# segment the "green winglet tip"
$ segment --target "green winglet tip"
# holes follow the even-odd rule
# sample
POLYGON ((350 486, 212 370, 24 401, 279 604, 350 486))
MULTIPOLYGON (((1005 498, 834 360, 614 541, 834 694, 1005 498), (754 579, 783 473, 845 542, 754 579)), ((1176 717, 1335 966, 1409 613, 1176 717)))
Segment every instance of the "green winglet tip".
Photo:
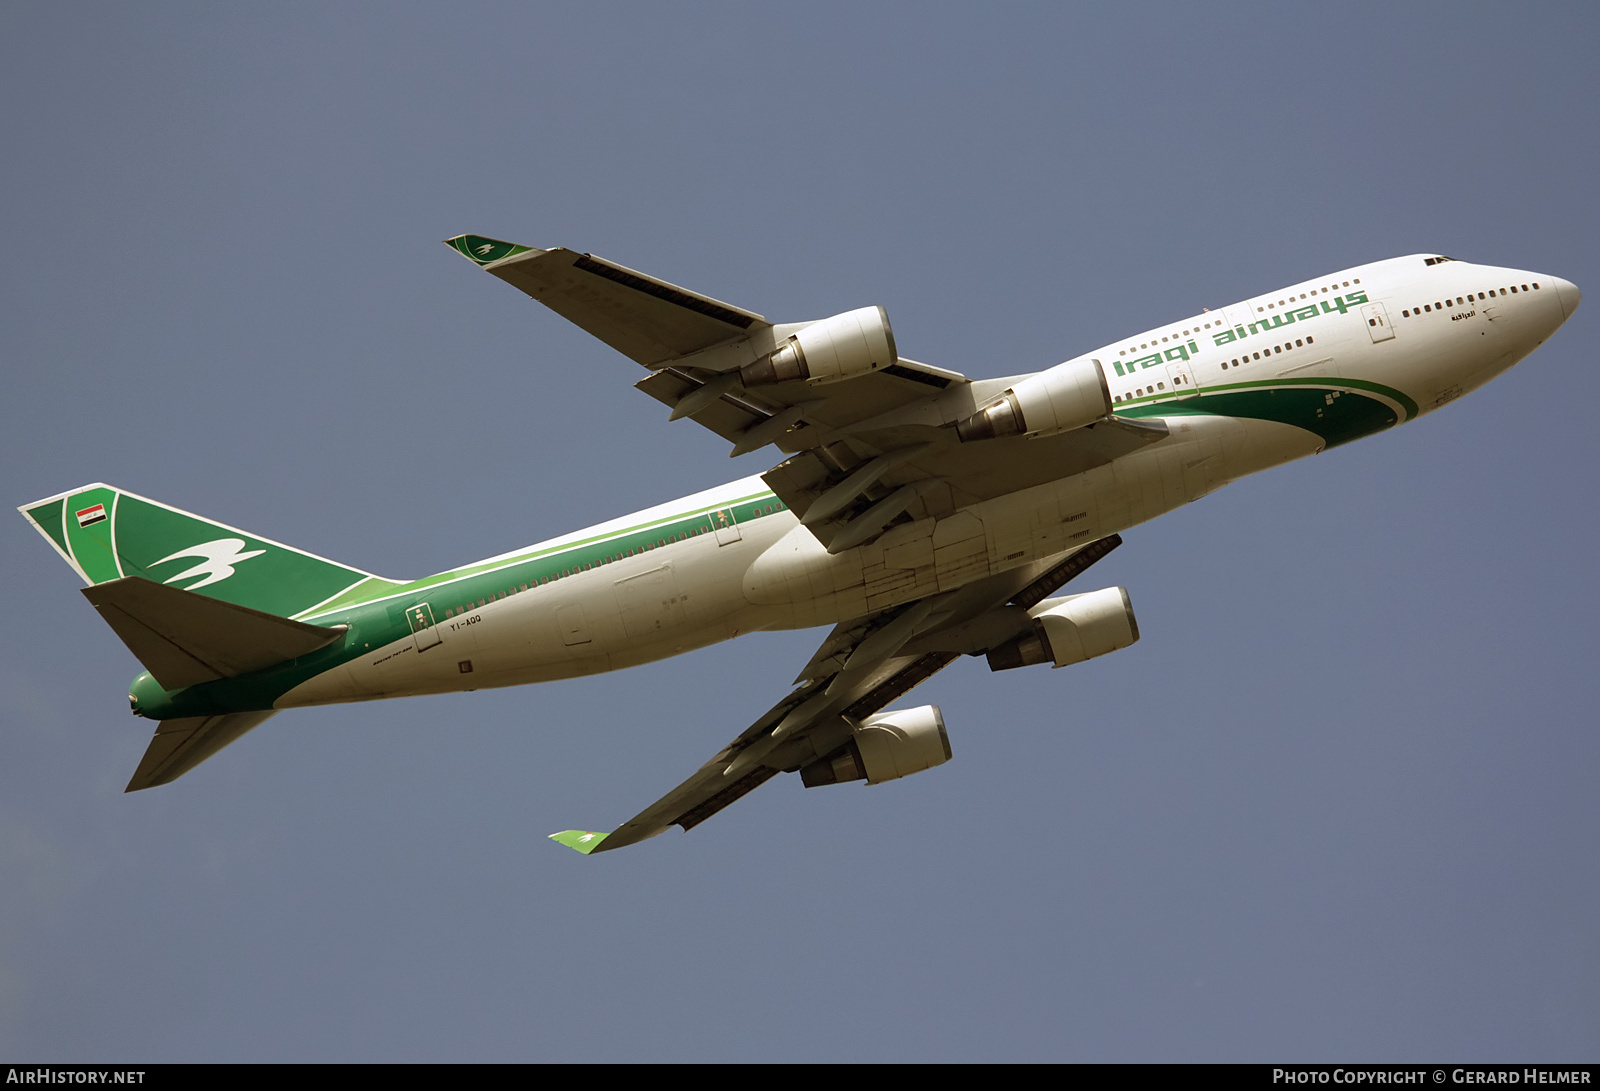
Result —
POLYGON ((550 839, 586 855, 594 851, 604 841, 608 834, 599 832, 578 830, 568 830, 549 835, 550 839))
POLYGON ((481 267, 509 257, 528 252, 533 248, 517 244, 470 234, 466 234, 444 241, 450 246, 481 267))

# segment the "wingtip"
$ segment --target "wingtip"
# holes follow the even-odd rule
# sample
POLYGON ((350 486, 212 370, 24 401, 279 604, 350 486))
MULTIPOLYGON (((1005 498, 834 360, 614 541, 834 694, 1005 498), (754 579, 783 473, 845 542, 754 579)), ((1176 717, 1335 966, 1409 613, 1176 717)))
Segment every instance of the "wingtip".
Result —
POLYGON ((480 267, 485 267, 499 261, 530 252, 535 248, 472 234, 464 234, 443 241, 448 245, 480 267))
POLYGON ((609 834, 600 832, 579 830, 567 830, 549 835, 549 839, 566 846, 586 856, 597 849, 609 834))

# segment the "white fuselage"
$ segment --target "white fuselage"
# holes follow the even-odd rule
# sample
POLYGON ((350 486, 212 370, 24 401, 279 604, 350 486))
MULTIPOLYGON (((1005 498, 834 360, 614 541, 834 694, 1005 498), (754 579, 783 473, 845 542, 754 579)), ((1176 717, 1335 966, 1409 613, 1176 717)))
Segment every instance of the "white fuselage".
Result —
MULTIPOLYGON (((1577 290, 1557 277, 1419 256, 1377 262, 1289 287, 1130 337, 1085 354, 1103 362, 1117 413, 1162 420, 1168 437, 1096 468, 894 528, 872 543, 831 556, 756 476, 590 528, 450 573, 431 592, 438 623, 428 635, 389 642, 296 687, 276 702, 283 707, 519 684, 599 673, 663 658, 755 630, 817 626, 854 618, 1044 559, 1147 521, 1239 478, 1428 412, 1488 382, 1539 346, 1577 306, 1577 290), (605 557, 555 580, 507 581, 503 593, 455 604, 451 586, 595 542, 605 557), (731 526, 686 536, 664 532, 641 546, 606 553, 604 542, 648 538, 654 528, 754 503, 754 514, 731 526)), ((965 403, 948 407, 952 422, 1014 381, 975 381, 965 403)))

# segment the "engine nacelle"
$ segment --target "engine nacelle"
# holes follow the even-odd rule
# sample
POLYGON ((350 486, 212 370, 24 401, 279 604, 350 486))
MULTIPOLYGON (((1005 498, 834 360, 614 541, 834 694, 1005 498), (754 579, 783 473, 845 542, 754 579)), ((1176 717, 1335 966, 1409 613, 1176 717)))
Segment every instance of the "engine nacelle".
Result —
POLYGON ((813 323, 792 336, 770 354, 740 369, 740 379, 746 387, 802 380, 814 385, 833 383, 860 376, 895 364, 898 358, 893 333, 883 307, 865 307, 813 323))
POLYGON ((1112 412, 1112 400, 1102 365, 1095 359, 1081 357, 1028 377, 1006 391, 998 401, 957 424, 958 437, 964 442, 1013 435, 1046 436, 1083 427, 1107 416, 1112 412))
POLYGON ((803 784, 807 787, 861 780, 874 784, 903 777, 937 766, 949 760, 952 754, 941 713, 937 706, 927 705, 915 708, 881 713, 862 720, 853 731, 851 739, 837 750, 801 769, 803 784))
POLYGON ((1061 667, 1085 661, 1129 646, 1139 640, 1138 628, 1127 591, 1121 587, 1112 587, 1089 593, 1043 600, 1028 612, 1034 624, 1019 637, 988 652, 987 657, 991 670, 997 671, 1046 662, 1061 667))

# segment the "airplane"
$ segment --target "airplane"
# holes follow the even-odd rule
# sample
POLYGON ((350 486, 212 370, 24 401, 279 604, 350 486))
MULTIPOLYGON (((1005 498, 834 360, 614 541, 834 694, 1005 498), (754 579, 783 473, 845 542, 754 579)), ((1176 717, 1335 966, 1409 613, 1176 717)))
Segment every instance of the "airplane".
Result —
POLYGON ((798 772, 805 787, 898 779, 946 763, 953 751, 937 706, 888 707, 960 656, 983 656, 991 670, 1070 665, 1131 646, 1140 635, 1127 590, 1062 591, 1121 542, 1120 533, 1248 475, 1412 421, 1483 385, 1532 352, 1576 311, 1580 289, 1559 277, 1420 253, 1323 275, 1120 339, 1038 373, 980 380, 899 356, 886 311, 868 306, 812 322, 774 323, 763 316, 589 254, 464 235, 446 245, 646 368, 636 388, 730 443, 733 457, 774 446, 784 459, 765 473, 415 581, 383 578, 98 482, 19 508, 87 584, 82 593, 146 668, 130 685, 130 707, 156 729, 126 791, 169 783, 285 708, 514 685, 593 674, 661 659, 755 630, 833 626, 788 693, 678 786, 613 831, 565 830, 550 837, 585 854, 627 846, 677 826, 689 830, 781 772, 798 772))

